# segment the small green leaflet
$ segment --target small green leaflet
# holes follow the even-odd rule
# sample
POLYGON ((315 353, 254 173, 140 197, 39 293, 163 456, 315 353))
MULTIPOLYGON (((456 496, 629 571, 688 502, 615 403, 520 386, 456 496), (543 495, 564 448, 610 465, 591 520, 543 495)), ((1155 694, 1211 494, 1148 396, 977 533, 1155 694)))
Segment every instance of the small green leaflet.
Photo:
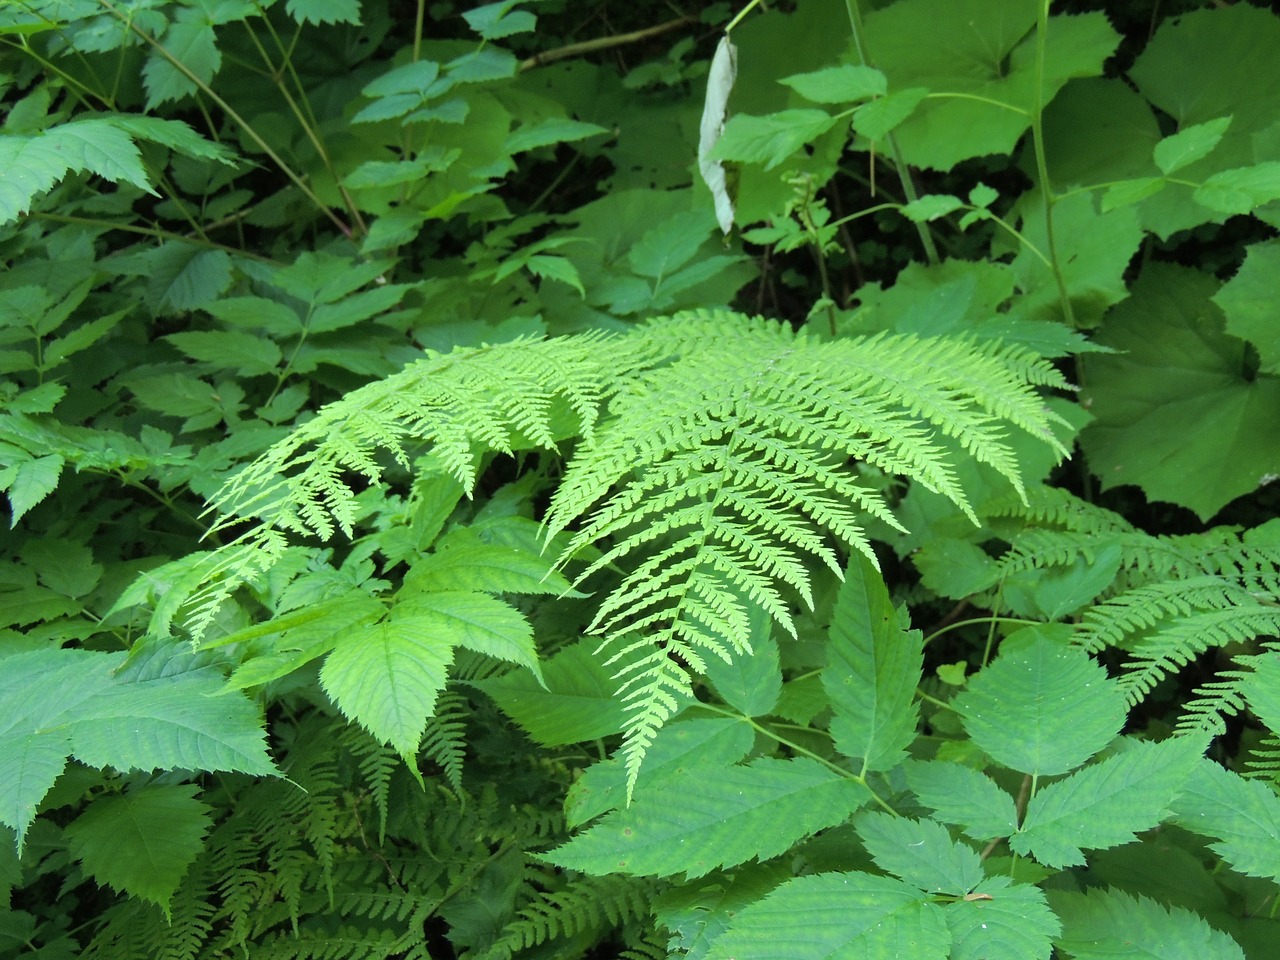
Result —
POLYGON ((731 874, 714 874, 700 882, 693 881, 671 887, 658 897, 654 904, 654 916, 658 923, 672 932, 673 936, 669 944, 670 955, 686 960, 704 960, 715 940, 729 928, 740 911, 760 899, 781 883, 792 878, 792 874, 785 864, 764 864, 734 869, 731 874))
POLYGON ((1280 798, 1263 780, 1243 778, 1204 758, 1199 764, 1172 805, 1178 826, 1219 840, 1210 847, 1238 872, 1250 876, 1280 879, 1280 798))
POLYGON ((867 811, 855 818, 854 827, 878 867, 927 892, 961 896, 973 890, 985 877, 977 851, 954 840, 945 826, 933 820, 917 820, 880 811, 867 811))
POLYGON ((486 40, 495 40, 520 33, 531 32, 536 26, 536 16, 530 12, 512 9, 517 6, 518 0, 499 0, 499 1, 476 7, 462 14, 469 26, 486 40))
POLYGON ((26 513, 56 489, 65 462, 63 457, 54 454, 22 461, 10 470, 0 473, 0 489, 6 490, 10 506, 10 526, 12 530, 26 513))
POLYGON ((845 960, 900 957, 915 960, 946 960, 950 956, 951 938, 942 907, 928 901, 928 895, 897 879, 857 872, 816 874, 790 880, 759 901, 739 911, 728 931, 715 940, 707 960, 845 960))
POLYGON ((842 64, 837 66, 783 78, 780 82, 792 88, 803 97, 815 103, 830 104, 845 104, 883 96, 887 93, 887 80, 881 72, 873 68, 861 65, 842 64))
POLYGON ((360 723, 376 737, 396 748, 404 758, 415 756, 428 718, 434 714, 435 700, 446 683, 446 671, 452 659, 454 644, 439 629, 439 620, 431 616, 395 615, 383 622, 358 628, 346 634, 326 660, 319 677, 325 690, 345 715, 360 723))
POLYGON ((926 88, 914 87, 898 90, 862 105, 854 112, 852 121, 854 130, 860 135, 872 141, 882 140, 913 113, 929 92, 926 88))
POLYGON ((1154 159, 1161 172, 1167 176, 1205 157, 1218 145, 1231 122, 1232 117, 1228 116, 1186 127, 1157 143, 1154 152, 1154 159))
POLYGON ((1061 932, 1061 924, 1046 903, 1045 894, 1037 887, 1027 884, 1013 885, 1009 877, 995 876, 984 880, 974 888, 973 897, 955 901, 944 906, 953 946, 948 960, 1043 960, 1050 955, 1051 941, 1061 932))
POLYGON ((607 129, 596 124, 583 122, 561 117, 551 117, 536 123, 523 125, 508 135, 502 149, 508 154, 512 155, 530 150, 563 142, 572 142, 599 135, 609 133, 607 129))
POLYGON ((1203 753, 1203 745, 1186 737, 1157 742, 1138 742, 1117 755, 1084 768, 1041 789, 1029 802, 1021 829, 1010 838, 1010 847, 1017 853, 1032 856, 1044 864, 1058 869, 1084 864, 1083 849, 1101 849, 1131 842, 1138 832, 1157 826, 1168 814, 1171 803, 1203 753))
POLYGON ((1117 683, 1084 651, 1068 646, 1071 629, 1057 624, 1020 629, 1003 641, 998 658, 970 679, 969 687, 952 701, 973 741, 996 761, 1019 772, 1041 775, 1065 773, 1098 752, 1119 733, 1127 714, 1127 702, 1117 683))
POLYGON ((962 208, 964 204, 960 199, 954 196, 945 194, 934 194, 920 197, 902 207, 902 213, 910 220, 917 223, 933 221, 962 208))
POLYGON ((1061 921, 1063 930, 1055 943, 1077 960, 1245 960, 1245 955, 1238 944, 1228 935, 1212 928, 1199 915, 1180 907, 1168 907, 1142 896, 1133 896, 1120 890, 1096 888, 1085 894, 1056 891, 1050 894, 1050 905, 1061 921))
POLYGON ((558 866, 598 875, 613 873, 666 876, 683 872, 692 879, 721 867, 778 856, 803 837, 841 822, 871 797, 865 787, 806 758, 789 759, 760 758, 744 766, 697 765, 670 776, 638 795, 629 807, 609 814, 601 822, 544 857, 558 866))
POLYGON ((762 164, 767 172, 779 166, 806 144, 816 139, 831 129, 837 119, 824 111, 812 109, 790 109, 763 116, 737 115, 728 121, 720 138, 709 156, 711 160, 731 160, 762 164))
POLYGON ((283 356, 279 347, 272 341, 242 331, 188 331, 168 335, 166 339, 185 354, 195 360, 210 364, 215 370, 231 370, 242 376, 254 376, 270 373, 281 363, 283 356))
POLYGON ((821 677, 834 711, 830 727, 838 750, 849 757, 862 759, 862 772, 888 770, 902 760, 904 750, 916 736, 918 713, 914 698, 924 662, 920 632, 903 630, 879 571, 861 554, 853 555, 833 611, 827 662, 821 677))
POLYGON ((1253 213, 1256 208, 1280 198, 1280 161, 1268 161, 1251 166, 1222 171, 1211 176, 1193 192, 1193 200, 1216 212, 1231 215, 1241 215, 1253 213))
POLYGON ((353 24, 360 24, 360 0, 287 0, 286 11, 299 23, 325 24, 342 22, 353 24))
POLYGON ((198 91, 197 83, 209 84, 220 68, 222 60, 212 25, 206 13, 198 8, 181 8, 156 47, 151 52, 143 69, 143 81, 147 96, 147 106, 149 110, 169 101, 179 100, 198 91))
POLYGON ((969 836, 981 841, 1010 836, 1017 828, 1018 815, 1013 797, 983 773, 960 764, 943 761, 908 761, 904 766, 907 783, 920 801, 934 810, 937 817, 945 822, 957 825, 969 836))
POLYGON ((95 798, 78 818, 66 827, 68 850, 99 883, 158 905, 169 919, 169 903, 187 869, 203 848, 203 838, 210 825, 210 807, 195 799, 198 787, 187 784, 154 784, 129 791, 126 795, 95 798))

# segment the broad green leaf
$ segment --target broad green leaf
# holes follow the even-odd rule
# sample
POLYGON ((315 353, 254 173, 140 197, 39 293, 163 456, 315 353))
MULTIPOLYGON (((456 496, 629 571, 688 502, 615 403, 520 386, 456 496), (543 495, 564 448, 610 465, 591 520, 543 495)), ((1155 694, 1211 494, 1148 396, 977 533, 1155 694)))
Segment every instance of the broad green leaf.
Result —
POLYGON ((774 169, 783 163, 803 146, 821 136, 835 125, 836 119, 824 111, 811 109, 790 109, 759 117, 742 114, 732 117, 725 126, 723 133, 710 154, 711 160, 730 160, 762 164, 766 171, 774 169))
POLYGON ((198 787, 186 784, 152 784, 122 795, 96 798, 80 816, 66 827, 69 853, 101 884, 158 905, 169 919, 169 903, 187 869, 203 848, 203 838, 210 825, 210 808, 195 798, 198 787))
MULTIPOLYGON (((405 578, 406 587, 416 591, 457 591, 461 590, 519 594, 568 595, 580 596, 560 571, 552 569, 551 558, 517 548, 485 542, 470 529, 462 529, 449 534, 438 543, 435 552, 414 562, 405 578)), ((451 486, 444 492, 450 496, 457 491, 451 486)), ((441 483, 452 483, 450 478, 442 478, 441 483)), ((457 501, 454 495, 450 506, 457 501)))
POLYGON ((1154 159, 1163 174, 1169 175, 1208 155, 1219 143, 1231 122, 1232 117, 1228 116, 1182 128, 1176 133, 1160 141, 1155 147, 1154 159))
POLYGON ((1042 788, 1029 802, 1021 829, 1010 838, 1010 846, 1016 853, 1033 856, 1043 864, 1057 869, 1084 864, 1083 849, 1103 849, 1132 841, 1138 832, 1153 828, 1166 817, 1174 797, 1204 753, 1201 745, 1185 737, 1157 743, 1141 742, 1112 757, 1079 770, 1068 777, 1042 788))
POLYGON ((952 701, 973 741, 994 760, 1014 770, 1039 776, 1066 773, 1098 752, 1119 733, 1127 714, 1127 702, 1117 683, 1086 653, 1069 645, 1070 628, 1045 626, 1021 628, 1003 641, 998 658, 970 679, 969 687, 952 701))
POLYGON ((160 48, 152 50, 143 69, 143 81, 147 96, 147 108, 152 109, 166 102, 180 99, 199 90, 197 83, 208 84, 221 67, 221 56, 212 26, 199 9, 189 8, 181 10, 160 41, 160 48))
POLYGON ((59 152, 72 170, 86 170, 115 183, 128 183, 152 193, 139 150, 132 140, 109 119, 90 119, 76 121, 51 128, 41 135, 47 146, 59 152))
POLYGON ((541 278, 554 280, 573 288, 580 296, 585 297, 586 292, 576 267, 567 258, 558 256, 535 255, 530 257, 525 261, 524 266, 531 273, 541 278))
POLYGON ((640 276, 661 281, 691 261, 710 235, 711 224, 705 211, 689 211, 658 222, 627 251, 627 259, 632 269, 640 276))
POLYGON ((954 840, 945 826, 932 820, 916 820, 880 811, 865 811, 855 818, 854 826, 865 847, 879 868, 923 890, 933 893, 961 896, 974 889, 984 878, 981 860, 975 850, 954 840))
POLYGON ((22 517, 33 507, 50 495, 56 488, 65 462, 62 456, 51 454, 22 462, 18 464, 11 480, 6 485, 11 514, 10 529, 14 528, 22 517))
POLYGON ((973 897, 946 904, 944 908, 952 942, 951 960, 1043 960, 1050 955, 1051 943, 1061 932, 1061 924, 1046 903, 1044 891, 1029 884, 1013 884, 1008 877, 996 876, 982 881, 974 888, 973 897))
MULTIPOLYGON (((636 784, 636 791, 641 794, 651 785, 660 783, 668 777, 681 777, 690 767, 726 766, 737 763, 750 751, 755 733, 746 722, 729 718, 707 718, 675 721, 661 728, 650 746, 636 784)), ((592 765, 570 786, 565 802, 566 821, 571 828, 625 804, 627 799, 627 774, 621 759, 615 757, 592 765)))
POLYGON ((246 296, 222 299, 205 305, 204 310, 225 323, 239 328, 260 329, 273 336, 282 337, 299 334, 303 329, 303 323, 295 312, 283 304, 263 298, 246 296))
POLYGON ((725 874, 713 874, 701 881, 691 881, 671 887, 658 897, 654 904, 654 916, 657 923, 673 932, 668 949, 673 955, 678 948, 681 960, 704 960, 714 943, 731 925, 739 912, 760 899, 784 881, 792 878, 792 872, 784 864, 763 864, 752 867, 742 867, 725 874))
POLYGON ((854 130, 860 135, 873 142, 882 140, 912 114, 930 92, 924 87, 911 87, 897 90, 860 106, 853 114, 852 123, 854 130))
POLYGON ((914 701, 924 662, 920 632, 903 630, 879 571, 865 558, 855 553, 838 594, 827 647, 828 662, 822 673, 823 684, 832 704, 833 716, 830 727, 837 749, 848 757, 860 759, 863 772, 892 769, 905 756, 904 751, 916 736, 919 711, 914 701))
POLYGON ((990 154, 1009 154, 1029 126, 1035 108, 1037 75, 1043 73, 1043 101, 1048 103, 1069 78, 1098 75, 1121 39, 1101 13, 1050 18, 1043 65, 1036 60, 1036 0, 1008 0, 994 5, 984 0, 902 0, 867 15, 864 41, 876 65, 887 77, 890 91, 921 87, 933 94, 896 128, 895 137, 908 164, 947 170, 963 159, 990 154))
POLYGON ((636 797, 630 807, 611 813, 594 826, 544 856, 558 866, 597 875, 613 873, 666 876, 683 873, 690 878, 752 859, 764 860, 782 854, 796 842, 817 831, 841 822, 871 797, 865 787, 806 758, 786 760, 760 758, 745 766, 692 766, 679 775, 671 775, 636 797))
POLYGON ((1243 778, 1206 759, 1201 761, 1172 805, 1177 823, 1185 829, 1219 840, 1210 847, 1238 872, 1251 876, 1280 879, 1280 799, 1273 788, 1262 780, 1243 778))
POLYGON ((1245 343, 1224 334, 1222 316, 1211 300, 1219 284, 1206 274, 1170 265, 1150 264, 1135 284, 1131 298, 1111 311, 1098 341, 1119 351, 1116 355, 1087 357, 1081 399, 1096 419, 1081 433, 1080 442, 1104 490, 1129 483, 1140 486, 1149 498, 1181 504, 1206 520, 1231 500, 1252 491, 1280 470, 1280 378, 1248 375, 1245 343))
POLYGON ((215 301, 230 286, 232 279, 232 262, 230 256, 222 250, 210 250, 182 242, 169 242, 145 254, 148 276, 148 292, 154 309, 159 313, 171 313, 203 308, 215 301))
POLYGON ((46 649, 7 657, 0 677, 0 822, 13 827, 21 844, 38 804, 72 754, 90 766, 111 766, 121 770, 164 768, 169 769, 238 771, 267 776, 276 771, 266 751, 259 713, 250 701, 239 695, 216 697, 223 683, 220 672, 189 668, 178 660, 128 669, 124 653, 109 654, 72 649, 46 649))
POLYGON ((1017 830, 1018 815, 1013 797, 980 771, 955 763, 943 761, 909 761, 904 767, 907 783, 922 803, 934 810, 939 820, 959 826, 968 835, 980 841, 1009 836, 1017 830))
POLYGON ((286 7, 289 14, 300 23, 326 24, 340 22, 354 24, 360 24, 360 0, 288 0, 286 7))
POLYGON ((1225 315, 1227 333, 1253 344, 1258 351, 1261 371, 1280 375, 1280 286, 1280 242, 1273 240, 1247 246, 1243 264, 1237 272, 1212 298, 1225 315))
POLYGON ((382 623, 357 628, 346 634, 326 660, 320 672, 321 684, 343 713, 407 758, 416 755, 428 717, 433 716, 437 697, 443 688, 456 641, 440 628, 440 618, 435 616, 395 615, 382 623))
POLYGON ((417 631, 428 631, 441 643, 464 647, 489 656, 525 667, 541 682, 542 676, 531 627, 523 615, 508 603, 487 594, 469 591, 442 591, 432 592, 407 590, 398 595, 397 614, 413 617, 417 631))
POLYGON ((1195 201, 1217 212, 1229 215, 1251 214, 1259 207, 1280 198, 1280 161, 1269 161, 1251 166, 1222 171, 1211 176, 1193 192, 1195 201))
POLYGON ((883 96, 887 93, 887 82, 885 76, 878 70, 861 65, 842 64, 837 66, 785 77, 780 82, 792 88, 804 98, 816 103, 831 104, 845 104, 883 96))
POLYGON ((1121 566, 1122 556, 1121 548, 1114 543, 1099 547, 1089 559, 1079 558, 1070 566, 1038 570, 1030 585, 1030 593, 1047 620, 1060 620, 1075 613, 1095 599, 1113 582, 1121 566))
POLYGON ((927 901, 928 895, 896 879, 862 873, 824 873, 789 880, 761 900, 739 911, 729 930, 714 942, 706 960, 853 960, 901 957, 916 960, 946 960, 950 955, 951 939, 942 907, 927 901))
POLYGON ((184 121, 137 114, 114 114, 109 119, 111 125, 137 138, 167 147, 185 156, 197 159, 211 160, 230 166, 237 162, 236 154, 225 145, 208 140, 195 131, 184 121))
POLYGON ((623 727, 626 715, 625 706, 617 698, 617 684, 610 672, 591 651, 595 645, 582 642, 563 649, 541 664, 545 688, 530 674, 519 670, 502 677, 478 681, 472 683, 495 700, 498 706, 538 743, 553 746, 592 740, 619 732, 623 727))
POLYGON ((83 597, 92 591, 103 576, 103 566, 95 562, 92 551, 88 546, 73 540, 54 537, 43 537, 28 541, 21 549, 21 558, 33 568, 44 585, 64 596, 74 598, 83 597))
POLYGON ((185 354, 195 360, 211 364, 215 369, 232 370, 243 376, 255 376, 273 372, 283 360, 282 351, 274 342, 248 333, 237 331, 192 331, 170 334, 165 338, 185 354))
POLYGON ((351 326, 390 310, 400 302, 412 286, 404 284, 387 284, 350 295, 331 303, 323 303, 315 307, 306 323, 306 328, 310 334, 331 332, 351 326))
POLYGON ((1179 907, 1168 907, 1142 896, 1134 896, 1119 890, 1094 888, 1086 894, 1056 891, 1049 895, 1050 905, 1062 923, 1062 931, 1055 944, 1077 960, 1215 960, 1245 960, 1245 954, 1231 937, 1213 928, 1195 912, 1179 907))
POLYGON ((607 129, 595 124, 564 118, 552 117, 537 123, 520 126, 508 136, 503 148, 508 154, 515 154, 542 147, 564 142, 573 142, 589 137, 609 133, 607 129))
MULTIPOLYGON (((1250 4, 1233 4, 1189 11, 1179 17, 1166 17, 1127 75, 1150 104, 1176 119, 1179 130, 1231 117, 1231 123, 1212 152, 1178 171, 1178 178, 1201 183, 1220 171, 1247 167, 1261 160, 1277 160, 1277 156, 1257 154, 1257 138, 1276 123, 1273 104, 1280 95, 1280 21, 1268 9, 1250 4)), ((1190 202, 1194 187, 1172 185, 1142 204, 1143 225, 1163 238, 1207 221, 1222 222, 1227 214, 1190 202)), ((1211 190, 1208 198, 1225 202, 1231 198, 1211 190)))
POLYGON ((390 265, 384 260, 371 260, 359 261, 322 251, 306 251, 299 255, 293 264, 275 271, 271 279, 273 284, 286 293, 308 304, 329 304, 344 298, 386 274, 390 265))

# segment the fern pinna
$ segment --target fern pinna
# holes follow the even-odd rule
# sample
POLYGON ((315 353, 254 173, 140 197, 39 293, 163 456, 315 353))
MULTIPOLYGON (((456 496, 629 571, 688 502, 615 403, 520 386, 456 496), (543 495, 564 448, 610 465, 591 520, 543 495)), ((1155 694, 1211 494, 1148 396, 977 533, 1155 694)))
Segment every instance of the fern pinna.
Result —
MULTIPOLYGON (((726 660, 749 653, 747 619, 761 608, 784 630, 793 631, 791 606, 812 601, 807 563, 814 559, 839 573, 842 549, 872 556, 864 526, 868 519, 898 525, 882 495, 858 480, 860 463, 923 484, 974 516, 956 470, 960 461, 979 460, 1022 489, 1009 430, 1023 431, 1062 454, 1050 413, 1035 388, 1067 386, 1054 367, 1024 348, 955 339, 896 336, 827 340, 772 322, 721 311, 686 313, 650 322, 625 335, 586 334, 539 341, 525 340, 432 356, 332 404, 238 475, 214 500, 224 530, 253 521, 236 542, 201 559, 199 572, 161 600, 152 628, 164 631, 183 601, 189 612, 188 629, 199 639, 224 597, 270 568, 287 549, 288 535, 330 537, 337 529, 350 534, 359 511, 354 483, 381 483, 387 460, 411 467, 417 446, 430 447, 434 463, 469 492, 485 455, 575 444, 546 516, 546 542, 564 543, 555 567, 585 559, 578 581, 604 576, 608 583, 590 627, 619 679, 627 710, 625 749, 629 791, 655 733, 677 708, 710 657, 726 660)), ((453 645, 493 652, 446 631, 421 640, 435 648, 429 670, 446 666, 453 645)), ((344 673, 355 676, 379 645, 341 650, 344 673)), ((379 736, 388 728, 377 707, 342 706, 379 736)), ((427 708, 444 676, 433 674, 421 687, 427 708)), ((398 669, 413 672, 411 656, 398 669)))

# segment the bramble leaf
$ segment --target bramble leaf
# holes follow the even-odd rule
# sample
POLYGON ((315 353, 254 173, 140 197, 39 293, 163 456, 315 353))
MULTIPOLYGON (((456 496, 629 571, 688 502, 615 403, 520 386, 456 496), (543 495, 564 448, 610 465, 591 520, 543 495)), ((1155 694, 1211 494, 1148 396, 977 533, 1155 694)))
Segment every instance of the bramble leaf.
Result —
POLYGON ((1210 847, 1236 870, 1246 875, 1280 880, 1280 799, 1272 787, 1262 780, 1243 778, 1204 758, 1198 765, 1171 806, 1179 826, 1219 840, 1210 847))
POLYGON ((121 795, 97 798, 66 828, 70 852, 99 883, 158 905, 170 919, 170 901, 186 871, 202 849, 204 836, 210 825, 210 807, 196 799, 197 786, 152 784, 121 795))
POLYGON ((831 731, 839 752, 862 761, 862 772, 887 770, 899 763, 916 733, 919 713, 914 700, 924 661, 920 632, 903 630, 879 571, 867 558, 857 554, 850 562, 833 611, 827 662, 821 677, 833 709, 831 731))
POLYGON ((1140 742, 1119 754, 1082 769, 1041 789, 1030 801, 1020 830, 1009 839, 1014 852, 1031 855, 1045 865, 1060 869, 1085 863, 1081 849, 1103 849, 1132 841, 1139 831, 1150 829, 1163 820, 1174 797, 1202 755, 1204 746, 1186 737, 1156 743, 1140 742))
POLYGON ((1043 626, 1022 628, 1004 640, 998 658, 970 679, 968 688, 952 700, 975 744, 998 762, 1016 771, 1038 775, 1060 774, 1077 766, 1107 745, 1120 731, 1128 712, 1126 700, 1118 685, 1087 653, 1067 645, 1071 633, 1068 627, 1043 626))
POLYGON ((952 937, 951 960, 1042 960, 1050 955, 1051 941, 1061 933, 1061 924, 1046 903, 1044 891, 1029 884, 1013 885, 1008 877, 994 876, 980 882, 973 890, 974 895, 945 905, 947 924, 952 937))
POLYGON ((594 874, 618 873, 665 876, 682 873, 693 879, 720 867, 777 856, 808 835, 843 821, 871 797, 865 787, 806 758, 786 760, 759 758, 744 766, 697 765, 654 784, 624 810, 614 811, 597 824, 544 856, 555 865, 594 874))
POLYGON ((883 870, 929 892, 960 896, 974 889, 984 878, 982 864, 976 851, 965 845, 954 841, 946 827, 932 820, 916 820, 879 811, 867 811, 855 818, 854 826, 875 863, 883 870))
POLYGON ((1010 836, 1017 828, 1018 816, 1013 797, 980 771, 955 763, 940 761, 910 761, 903 766, 908 784, 921 802, 934 810, 937 817, 945 822, 960 826, 967 835, 981 841, 1010 836))
POLYGON ((1119 958, 1173 960, 1245 960, 1245 954, 1230 936, 1213 928, 1198 915, 1182 907, 1169 907, 1142 896, 1134 896, 1119 890, 1095 888, 1084 894, 1056 891, 1050 895, 1050 905, 1062 922, 1062 933, 1054 943, 1077 960, 1115 960, 1119 958))

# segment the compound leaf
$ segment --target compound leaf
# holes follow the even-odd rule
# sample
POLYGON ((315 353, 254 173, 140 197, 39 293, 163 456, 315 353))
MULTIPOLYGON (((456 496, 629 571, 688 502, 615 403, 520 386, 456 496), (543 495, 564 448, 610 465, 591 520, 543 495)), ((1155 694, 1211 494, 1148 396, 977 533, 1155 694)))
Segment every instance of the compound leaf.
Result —
POLYGON ((797 841, 821 829, 840 823, 871 797, 865 787, 806 758, 788 759, 760 758, 747 765, 714 767, 699 765, 665 779, 643 793, 628 808, 613 812, 593 827, 545 856, 555 865, 598 875, 612 873, 665 876, 682 873, 691 878, 754 858, 763 860, 783 853, 797 841))

